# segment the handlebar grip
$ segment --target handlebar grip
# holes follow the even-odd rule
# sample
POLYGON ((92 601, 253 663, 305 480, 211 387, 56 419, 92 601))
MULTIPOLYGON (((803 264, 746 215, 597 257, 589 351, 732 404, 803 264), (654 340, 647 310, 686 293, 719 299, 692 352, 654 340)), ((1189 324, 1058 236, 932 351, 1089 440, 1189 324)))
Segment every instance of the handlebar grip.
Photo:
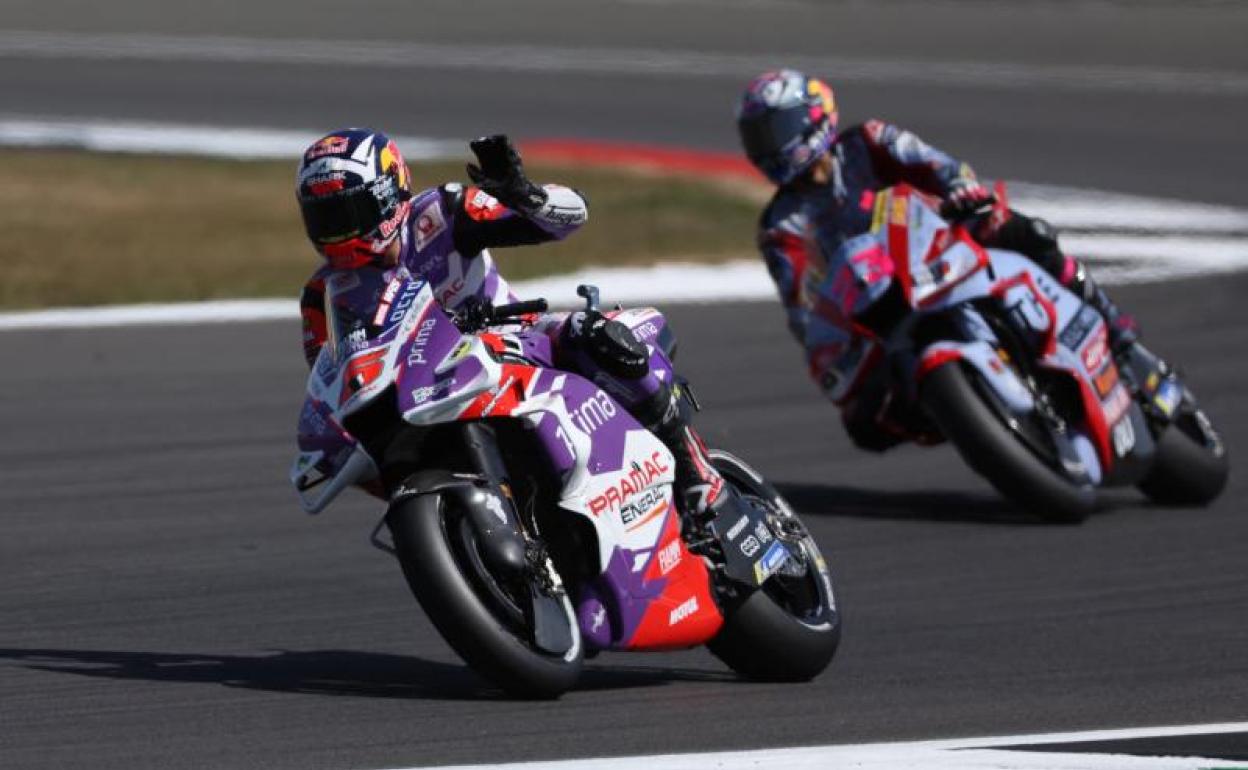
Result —
POLYGON ((996 195, 990 195, 982 201, 976 209, 967 211, 961 210, 946 201, 940 205, 938 213, 942 218, 952 222, 962 222, 990 213, 997 200, 996 195))
POLYGON ((496 320, 520 316, 531 313, 542 313, 548 310, 547 299, 536 299, 494 306, 491 317, 496 320))

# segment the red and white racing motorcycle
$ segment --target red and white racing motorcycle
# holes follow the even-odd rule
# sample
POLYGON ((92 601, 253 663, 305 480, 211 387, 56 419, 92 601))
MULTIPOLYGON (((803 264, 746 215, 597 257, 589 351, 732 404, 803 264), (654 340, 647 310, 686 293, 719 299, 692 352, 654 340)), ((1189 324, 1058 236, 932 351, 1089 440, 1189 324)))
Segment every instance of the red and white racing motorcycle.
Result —
MULTIPOLYGON (((877 422, 884 429, 919 444, 949 439, 972 468, 1018 505, 1044 518, 1079 521, 1093 510, 1096 487, 1134 484, 1155 501, 1200 505, 1215 499, 1226 483, 1229 462, 1223 442, 1191 392, 1167 365, 1140 345, 1116 359, 1110 348, 1102 316, 1033 262, 1018 253, 980 247, 962 225, 942 219, 937 202, 906 185, 878 192, 871 231, 847 242, 830 260, 827 272, 817 279, 814 324, 838 324, 853 330, 853 345, 833 351, 845 365, 833 399, 849 399, 868 379, 889 389, 877 422)), ((998 206, 1004 207, 1004 188, 998 187, 998 206)))

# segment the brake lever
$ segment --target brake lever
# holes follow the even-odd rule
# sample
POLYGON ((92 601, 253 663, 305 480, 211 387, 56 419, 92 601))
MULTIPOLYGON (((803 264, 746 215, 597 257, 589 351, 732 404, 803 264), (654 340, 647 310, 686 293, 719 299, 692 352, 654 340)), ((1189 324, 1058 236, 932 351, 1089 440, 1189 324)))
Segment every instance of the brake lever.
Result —
POLYGON ((599 290, 595 285, 583 284, 578 286, 576 290, 577 294, 586 300, 585 312, 599 312, 600 308, 600 294, 599 290))

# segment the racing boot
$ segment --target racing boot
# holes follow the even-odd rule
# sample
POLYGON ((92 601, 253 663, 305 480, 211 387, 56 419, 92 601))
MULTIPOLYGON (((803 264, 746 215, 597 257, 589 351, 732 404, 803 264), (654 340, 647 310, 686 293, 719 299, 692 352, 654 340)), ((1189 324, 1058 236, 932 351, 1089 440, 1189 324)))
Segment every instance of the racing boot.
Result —
POLYGON ((1141 398, 1146 410, 1164 420, 1169 421, 1182 400, 1184 391, 1179 373, 1166 361, 1141 344, 1139 327, 1134 317, 1120 310, 1116 305, 1088 274, 1085 264, 1064 256, 1065 264, 1061 277, 1062 283, 1100 313, 1107 323, 1110 349, 1119 371, 1134 393, 1141 398))
POLYGON ((674 387, 662 382, 658 391, 636 410, 646 427, 664 443, 675 458, 675 493, 682 519, 695 525, 701 525, 714 518, 718 508, 730 498, 729 489, 723 477, 713 466, 704 443, 690 423, 691 410, 680 385, 674 387))
POLYGON ((1140 335, 1138 323, 1132 315, 1122 312, 1097 283, 1089 275, 1085 264, 1072 258, 1063 256, 1065 263, 1059 278, 1064 286, 1078 295, 1101 314, 1107 323, 1110 346, 1116 356, 1126 355, 1138 341, 1140 335))

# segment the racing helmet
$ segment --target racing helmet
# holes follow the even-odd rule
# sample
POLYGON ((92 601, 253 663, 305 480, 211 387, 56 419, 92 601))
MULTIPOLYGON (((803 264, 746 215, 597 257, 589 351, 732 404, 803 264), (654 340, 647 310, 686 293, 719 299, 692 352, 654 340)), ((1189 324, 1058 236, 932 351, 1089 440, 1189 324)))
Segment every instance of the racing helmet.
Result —
POLYGON ((744 150, 752 163, 775 184, 784 185, 797 178, 829 149, 836 135, 837 113, 832 88, 822 81, 794 70, 786 69, 765 73, 755 78, 745 90, 737 109, 737 124, 744 150))
POLYGON ((367 128, 350 128, 330 133, 313 143, 304 153, 298 169, 296 193, 307 235, 333 269, 353 269, 373 263, 397 238, 410 207, 411 187, 409 171, 397 146, 384 134, 367 128))

